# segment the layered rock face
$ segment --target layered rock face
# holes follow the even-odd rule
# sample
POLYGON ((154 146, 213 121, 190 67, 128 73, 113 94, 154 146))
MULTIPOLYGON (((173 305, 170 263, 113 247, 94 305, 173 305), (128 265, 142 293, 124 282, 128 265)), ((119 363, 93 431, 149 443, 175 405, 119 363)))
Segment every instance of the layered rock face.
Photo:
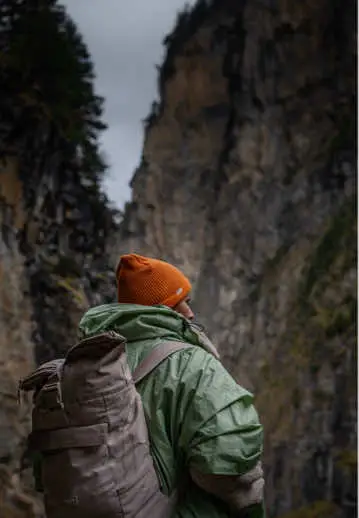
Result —
MULTIPOLYGON (((199 1, 193 11, 181 14, 174 32, 166 38, 167 55, 159 75, 160 100, 147 120, 142 162, 133 180, 133 198, 126 210, 113 257, 128 250, 161 257, 180 266, 193 281, 194 308, 221 352, 223 360, 238 381, 253 391, 265 429, 265 462, 269 516, 277 518, 350 518, 356 515, 356 330, 355 75, 355 12, 350 1, 199 1)), ((0 518, 32 518, 42 516, 41 504, 31 494, 31 482, 26 475, 25 437, 29 429, 29 401, 17 405, 17 381, 37 363, 60 355, 75 341, 78 318, 89 305, 110 301, 115 297, 113 278, 106 257, 111 255, 116 224, 98 188, 97 173, 85 174, 95 159, 91 150, 91 163, 83 159, 84 146, 75 123, 89 112, 78 110, 78 98, 65 96, 81 90, 76 82, 61 89, 61 80, 74 70, 60 70, 72 60, 47 55, 40 34, 48 41, 54 31, 52 18, 43 22, 46 30, 28 31, 37 36, 42 53, 11 55, 6 27, 23 12, 23 0, 2 1, 0 16, 0 281, 0 518), (42 73, 34 83, 30 65, 37 56, 45 58, 35 70, 42 73), (46 82, 60 69, 59 81, 46 82)))
POLYGON ((28 374, 36 363, 45 361, 61 355, 77 340, 77 324, 84 311, 91 305, 114 300, 115 294, 112 272, 106 260, 106 235, 115 231, 111 213, 96 199, 91 198, 90 184, 82 185, 80 175, 72 174, 61 167, 61 160, 57 161, 57 155, 50 142, 37 150, 33 146, 35 141, 27 141, 22 150, 18 142, 15 154, 3 159, 0 169, 0 283, 0 323, 2 331, 0 341, 0 489, 0 517, 9 508, 9 518, 38 516, 42 509, 20 492, 25 490, 20 477, 20 468, 26 468, 28 461, 25 457, 20 464, 20 458, 25 450, 25 440, 29 427, 30 411, 29 400, 17 405, 17 385, 19 378, 28 374), (42 164, 35 175, 35 160, 40 160, 42 164))
POLYGON ((198 3, 192 11, 181 14, 174 32, 166 38, 167 56, 160 70, 160 100, 147 120, 142 161, 132 181, 133 199, 127 206, 119 237, 119 251, 147 254, 169 260, 184 270, 193 281, 193 299, 197 314, 220 349, 225 364, 240 383, 253 390, 265 430, 265 461, 269 517, 288 518, 356 517, 356 262, 355 141, 355 16, 353 3, 328 0, 293 2, 279 0, 252 2, 219 1, 198 3))
MULTIPOLYGON (((90 175, 80 162, 87 153, 80 153, 81 145, 66 136, 64 121, 56 120, 56 111, 73 122, 79 120, 79 104, 72 106, 74 95, 65 83, 70 80, 72 88, 79 87, 74 80, 79 75, 76 67, 66 69, 60 53, 73 49, 56 36, 67 34, 69 23, 62 10, 57 12, 58 20, 63 18, 66 31, 51 23, 55 3, 41 2, 42 10, 36 10, 36 3, 27 2, 28 11, 20 1, 4 2, 0 11, 0 302, 0 518, 31 518, 43 516, 40 501, 35 498, 26 447, 26 438, 31 417, 30 401, 17 402, 17 385, 20 378, 29 374, 36 364, 59 356, 78 339, 76 331, 79 318, 90 305, 113 300, 115 293, 112 273, 107 261, 108 236, 115 232, 114 216, 99 189, 95 147, 91 156, 94 169, 90 175), (65 87, 51 74, 53 82, 46 84, 49 70, 45 67, 54 61, 65 87), (56 49, 59 54, 46 61, 46 47, 40 39, 44 37, 50 49, 56 49), (70 90, 72 96, 67 105, 66 95, 70 90), (42 55, 36 48, 37 44, 45 51, 42 55), (21 31, 15 24, 23 23, 21 31), (22 58, 29 69, 21 65, 22 58), (51 47, 56 40, 59 47, 51 47)), ((89 144, 85 138, 81 146, 89 144)))

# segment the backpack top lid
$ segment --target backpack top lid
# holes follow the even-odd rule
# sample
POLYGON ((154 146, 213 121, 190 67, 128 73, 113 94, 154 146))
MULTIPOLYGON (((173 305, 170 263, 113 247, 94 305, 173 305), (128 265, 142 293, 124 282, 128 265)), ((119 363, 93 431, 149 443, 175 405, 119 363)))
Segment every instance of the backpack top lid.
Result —
POLYGON ((64 364, 69 361, 72 363, 76 361, 90 357, 94 359, 103 357, 109 352, 120 347, 122 352, 125 347, 126 339, 120 334, 111 331, 84 339, 70 348, 67 353, 64 359, 57 359, 49 361, 41 365, 27 376, 19 381, 18 388, 19 392, 24 391, 36 391, 40 389, 52 378, 61 378, 61 374, 64 364))

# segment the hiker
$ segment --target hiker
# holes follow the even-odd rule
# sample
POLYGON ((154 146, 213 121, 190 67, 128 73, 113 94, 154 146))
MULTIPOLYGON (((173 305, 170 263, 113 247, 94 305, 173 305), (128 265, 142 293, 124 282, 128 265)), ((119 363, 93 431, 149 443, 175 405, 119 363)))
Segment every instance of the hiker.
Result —
POLYGON ((154 465, 163 493, 170 495, 177 489, 179 496, 174 518, 225 518, 230 517, 264 518, 263 491, 264 481, 260 462, 262 450, 263 431, 250 393, 235 382, 219 361, 217 351, 203 332, 195 323, 189 300, 192 284, 178 269, 166 262, 134 254, 121 256, 116 273, 118 302, 92 308, 82 317, 79 328, 83 338, 110 331, 118 333, 126 338, 127 361, 132 373, 151 351, 166 341, 184 342, 191 347, 174 352, 136 386, 141 397, 147 422, 154 465))

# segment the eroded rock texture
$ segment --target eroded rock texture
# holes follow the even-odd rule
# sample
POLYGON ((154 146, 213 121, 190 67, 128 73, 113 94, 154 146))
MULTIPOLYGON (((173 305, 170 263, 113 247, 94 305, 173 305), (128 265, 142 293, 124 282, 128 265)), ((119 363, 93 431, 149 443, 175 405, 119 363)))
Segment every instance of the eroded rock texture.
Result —
POLYGON ((91 75, 91 64, 74 26, 55 2, 1 0, 0 5, 0 330, 0 518, 31 518, 43 516, 40 503, 35 497, 25 445, 31 414, 29 401, 23 401, 20 407, 17 402, 17 385, 20 378, 28 374, 38 362, 46 361, 60 355, 77 340, 76 328, 79 318, 88 306, 113 299, 115 293, 112 273, 107 260, 108 237, 115 231, 114 216, 99 188, 101 166, 96 147, 96 124, 99 129, 100 105, 93 94, 87 75, 91 75))
POLYGON ((254 391, 266 432, 265 459, 267 479, 267 500, 270 516, 283 518, 356 517, 356 271, 355 124, 355 15, 353 2, 327 0, 295 2, 284 1, 219 1, 198 3, 192 12, 183 12, 173 33, 166 38, 167 56, 160 70, 160 100, 147 120, 142 162, 132 181, 133 199, 127 207, 119 238, 120 252, 132 251, 162 257, 182 267, 194 282, 194 307, 220 349, 226 365, 240 382, 254 391))
POLYGON ((20 407, 17 403, 17 385, 19 378, 28 374, 37 362, 45 361, 61 355, 77 340, 77 324, 84 311, 91 305, 113 300, 115 295, 113 274, 107 262, 106 240, 108 234, 114 231, 112 215, 96 197, 91 196, 90 184, 82 185, 80 175, 66 171, 61 160, 61 149, 51 149, 51 142, 34 149, 35 138, 24 143, 23 154, 19 143, 16 144, 14 154, 3 157, 0 168, 0 344, 0 489, 0 516, 5 518, 5 502, 9 507, 9 518, 38 516, 21 510, 26 505, 18 500, 21 483, 17 481, 21 467, 26 467, 27 461, 21 466, 20 460, 24 450, 26 433, 29 429, 30 407, 26 400, 20 407), (40 156, 40 165, 37 170, 35 165, 40 156))

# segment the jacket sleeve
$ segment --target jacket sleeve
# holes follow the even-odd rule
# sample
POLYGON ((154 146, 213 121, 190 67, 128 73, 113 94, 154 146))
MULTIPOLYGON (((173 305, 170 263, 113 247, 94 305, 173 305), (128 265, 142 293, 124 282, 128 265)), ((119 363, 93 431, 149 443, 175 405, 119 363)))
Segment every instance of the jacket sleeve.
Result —
POLYGON ((194 468, 190 468, 190 473, 193 480, 199 487, 225 501, 233 511, 234 516, 240 516, 240 518, 265 518, 264 503, 264 497, 263 493, 264 485, 263 471, 259 461, 256 466, 246 474, 240 475, 226 475, 204 474, 198 471, 194 468))
MULTIPOLYGON (((253 403, 253 395, 236 383, 220 362, 204 351, 198 349, 193 352, 181 376, 181 395, 177 414, 180 421, 179 444, 185 456, 187 465, 194 481, 204 489, 223 499, 235 509, 249 508, 263 501, 263 491, 264 479, 260 462, 262 453, 263 437, 263 430, 253 403)), ((257 516, 264 517, 263 512, 257 516)))

